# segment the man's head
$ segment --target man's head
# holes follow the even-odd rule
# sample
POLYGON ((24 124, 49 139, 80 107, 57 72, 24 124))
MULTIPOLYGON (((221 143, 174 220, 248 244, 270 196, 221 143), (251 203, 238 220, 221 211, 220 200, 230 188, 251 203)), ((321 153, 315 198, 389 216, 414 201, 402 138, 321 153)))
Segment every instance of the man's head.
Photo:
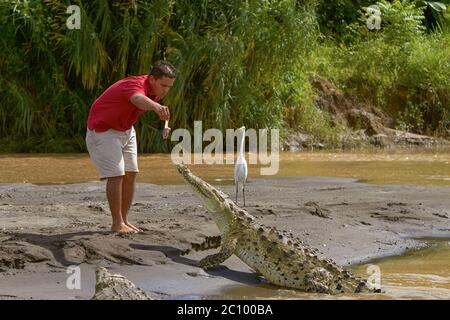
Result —
POLYGON ((157 61, 151 69, 149 75, 149 83, 152 90, 152 94, 153 94, 162 98, 164 97, 172 86, 176 78, 176 70, 173 65, 166 61, 157 61))

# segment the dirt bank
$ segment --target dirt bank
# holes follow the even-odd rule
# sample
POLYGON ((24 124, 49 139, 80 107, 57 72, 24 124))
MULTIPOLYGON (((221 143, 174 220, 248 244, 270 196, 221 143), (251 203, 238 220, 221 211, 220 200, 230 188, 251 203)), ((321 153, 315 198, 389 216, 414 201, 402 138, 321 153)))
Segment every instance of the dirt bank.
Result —
MULTIPOLYGON (((260 284, 261 280, 234 256, 226 261, 223 268, 207 272, 195 267, 195 261, 211 252, 201 251, 185 253, 209 237, 218 235, 218 230, 199 201, 185 185, 160 186, 149 184, 139 184, 130 215, 132 222, 144 229, 144 233, 127 236, 121 236, 109 232, 111 220, 105 199, 103 182, 81 183, 83 184, 60 185, 0 184, 0 298, 84 299, 92 297, 94 290, 94 270, 97 265, 103 265, 123 274, 154 297, 163 298, 195 297, 217 293, 226 286, 234 284, 260 284), (79 265, 81 269, 81 290, 69 290, 66 285, 67 269, 71 265, 79 265)), ((247 210, 265 224, 288 230, 342 265, 354 264, 371 258, 402 253, 406 248, 420 247, 423 243, 410 238, 426 236, 450 237, 450 188, 432 188, 412 186, 368 185, 349 179, 306 177, 252 179, 247 186, 247 210)), ((234 197, 234 186, 222 184, 221 189, 234 197)))

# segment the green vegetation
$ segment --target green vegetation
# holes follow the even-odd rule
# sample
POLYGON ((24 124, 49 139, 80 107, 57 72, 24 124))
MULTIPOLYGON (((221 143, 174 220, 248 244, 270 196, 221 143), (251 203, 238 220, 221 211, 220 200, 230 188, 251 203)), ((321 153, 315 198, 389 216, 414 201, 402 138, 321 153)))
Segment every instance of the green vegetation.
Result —
MULTIPOLYGON (((306 132, 332 146, 342 128, 334 125, 326 112, 317 108, 314 102, 315 90, 310 83, 316 79, 330 80, 340 89, 374 105, 394 118, 397 127, 419 133, 448 137, 450 128, 450 37, 448 1, 436 2, 399 0, 378 2, 341 0, 331 2, 323 0, 192 0, 118 1, 2 0, 0 4, 0 25, 2 33, 0 40, 0 151, 15 152, 74 152, 85 151, 84 137, 87 114, 94 99, 113 82, 128 75, 145 74, 156 60, 167 59, 177 67, 179 75, 174 87, 164 102, 172 108, 171 128, 192 128, 194 120, 203 120, 203 128, 236 128, 242 125, 255 129, 267 127, 306 132), (366 23, 368 18, 365 7, 376 3, 381 11, 381 30, 368 30, 366 23), (71 3, 81 8, 81 28, 70 30, 65 25, 70 15, 65 11, 71 3)), ((152 112, 140 117, 136 127, 139 137, 139 149, 145 152, 167 152, 171 142, 161 140, 162 124, 152 112)))
POLYGON ((450 125, 450 52, 449 48, 450 34, 447 25, 442 25, 439 31, 428 31, 424 25, 424 7, 405 1, 395 1, 391 3, 384 1, 378 3, 383 12, 381 30, 376 32, 371 31, 362 23, 350 25, 353 34, 352 43, 336 53, 336 62, 334 80, 342 87, 346 88, 362 99, 367 99, 380 109, 388 113, 396 119, 397 127, 404 130, 410 130, 414 132, 445 137, 449 135, 450 125))

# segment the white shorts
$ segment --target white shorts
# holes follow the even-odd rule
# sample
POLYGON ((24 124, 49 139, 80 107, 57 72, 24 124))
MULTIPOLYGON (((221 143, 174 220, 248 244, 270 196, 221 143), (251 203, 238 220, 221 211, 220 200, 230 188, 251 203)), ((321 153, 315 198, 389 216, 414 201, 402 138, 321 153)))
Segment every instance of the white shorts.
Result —
POLYGON ((111 129, 104 132, 97 132, 93 130, 87 130, 86 139, 86 143, 89 154, 97 169, 101 180, 111 177, 124 176, 126 171, 131 172, 138 172, 137 155, 137 142, 134 127, 132 128, 124 132, 111 129))

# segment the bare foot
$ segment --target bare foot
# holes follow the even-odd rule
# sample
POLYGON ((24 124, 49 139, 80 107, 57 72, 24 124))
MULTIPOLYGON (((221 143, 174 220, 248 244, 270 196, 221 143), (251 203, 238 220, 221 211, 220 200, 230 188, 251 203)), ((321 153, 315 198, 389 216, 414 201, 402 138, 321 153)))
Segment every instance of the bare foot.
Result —
POLYGON ((111 228, 111 230, 115 232, 127 234, 130 233, 136 233, 136 230, 130 227, 123 223, 122 224, 115 226, 117 225, 113 225, 111 228))
POLYGON ((138 233, 143 231, 143 230, 133 225, 128 222, 126 222, 125 225, 134 230, 134 231, 138 233))

